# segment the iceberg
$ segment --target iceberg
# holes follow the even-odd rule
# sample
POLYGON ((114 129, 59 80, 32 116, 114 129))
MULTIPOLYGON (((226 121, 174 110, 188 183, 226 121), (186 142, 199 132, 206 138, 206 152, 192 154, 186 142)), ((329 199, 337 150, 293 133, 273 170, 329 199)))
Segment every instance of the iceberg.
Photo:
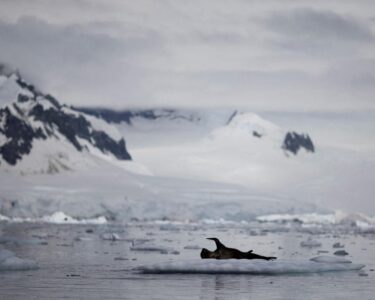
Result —
POLYGON ((335 260, 330 261, 329 259, 318 259, 319 262, 308 260, 277 260, 273 261, 251 260, 247 261, 231 259, 227 260, 208 260, 194 259, 196 260, 172 261, 163 262, 151 265, 138 267, 135 270, 145 274, 175 274, 179 273, 188 274, 236 274, 271 275, 294 274, 333 272, 360 270, 366 266, 362 264, 356 264, 345 261, 341 263, 335 260))
POLYGON ((10 271, 23 270, 27 270, 38 269, 38 267, 37 263, 31 260, 27 259, 22 259, 18 257, 11 251, 3 249, 4 250, 0 250, 0 271, 10 271))

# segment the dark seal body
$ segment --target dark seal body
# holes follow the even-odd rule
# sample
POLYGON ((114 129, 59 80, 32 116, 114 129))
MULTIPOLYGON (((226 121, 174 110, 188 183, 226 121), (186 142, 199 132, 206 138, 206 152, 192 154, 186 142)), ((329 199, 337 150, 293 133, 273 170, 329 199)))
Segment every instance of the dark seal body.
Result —
POLYGON ((202 250, 200 255, 202 259, 255 259, 272 260, 277 258, 275 257, 268 257, 256 254, 251 251, 253 250, 251 250, 247 252, 243 252, 237 249, 231 248, 229 248, 224 245, 216 238, 207 238, 214 241, 216 245, 217 249, 214 251, 210 251, 204 248, 202 250))

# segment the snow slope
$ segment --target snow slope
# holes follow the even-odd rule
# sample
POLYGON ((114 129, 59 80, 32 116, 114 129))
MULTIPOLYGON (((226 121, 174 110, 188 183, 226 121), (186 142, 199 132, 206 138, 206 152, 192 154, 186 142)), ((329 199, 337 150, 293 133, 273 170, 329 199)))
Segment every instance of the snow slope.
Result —
MULTIPOLYGON (((351 150, 347 147, 334 147, 321 143, 313 137, 314 145, 314 152, 302 147, 296 155, 282 147, 287 133, 302 132, 297 128, 283 128, 253 113, 245 111, 235 113, 230 110, 197 111, 200 122, 184 122, 176 124, 171 120, 157 120, 155 130, 152 126, 155 121, 139 118, 131 125, 123 123, 116 125, 123 134, 127 136, 132 155, 136 161, 148 167, 155 176, 172 177, 237 184, 258 192, 272 195, 292 198, 300 201, 314 203, 318 206, 333 210, 340 209, 347 211, 375 214, 375 203, 370 200, 375 193, 375 162, 373 152, 362 152, 351 150)), ((338 128, 330 132, 338 132, 338 128)), ((336 138, 332 134, 331 141, 336 138)), ((301 134, 303 138, 309 136, 301 134)))

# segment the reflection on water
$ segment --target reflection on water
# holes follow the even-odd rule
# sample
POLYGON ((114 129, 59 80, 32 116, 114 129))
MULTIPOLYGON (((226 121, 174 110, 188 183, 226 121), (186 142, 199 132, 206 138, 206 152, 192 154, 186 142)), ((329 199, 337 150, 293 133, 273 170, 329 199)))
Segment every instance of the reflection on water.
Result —
POLYGON ((367 264, 365 271, 368 276, 359 276, 357 272, 351 272, 299 275, 257 276, 248 275, 192 274, 144 275, 133 271, 135 267, 160 261, 189 259, 199 256, 199 249, 183 249, 187 245, 197 244, 208 249, 214 248, 211 242, 204 239, 208 236, 218 236, 226 244, 243 250, 252 249, 257 252, 290 259, 316 256, 318 249, 306 249, 299 246, 301 240, 305 240, 307 236, 293 230, 254 235, 249 235, 249 229, 240 227, 210 227, 202 228, 184 227, 167 230, 156 225, 142 226, 113 226, 13 224, 1 224, 0 227, 1 237, 12 237, 12 239, 2 239, 0 247, 14 251, 20 257, 31 258, 39 262, 41 268, 35 271, 0 272, 0 299, 258 299, 351 299, 355 298, 372 299, 375 292, 374 267, 375 255, 374 246, 375 240, 372 235, 363 236, 325 232, 313 236, 323 244, 319 249, 333 252, 332 244, 338 241, 345 244, 345 248, 350 254, 349 260, 367 264), (142 251, 130 251, 135 238, 140 243, 146 242, 160 247, 171 248, 180 252, 180 255, 142 251), (104 241, 99 237, 106 232, 117 232, 126 238, 122 241, 104 241))

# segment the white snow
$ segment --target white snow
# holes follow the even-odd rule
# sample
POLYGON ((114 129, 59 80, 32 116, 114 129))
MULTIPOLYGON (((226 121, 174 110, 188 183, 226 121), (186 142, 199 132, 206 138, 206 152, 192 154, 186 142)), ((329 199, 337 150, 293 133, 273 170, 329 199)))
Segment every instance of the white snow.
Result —
POLYGON ((226 260, 196 259, 194 260, 168 261, 146 266, 142 266, 136 269, 137 270, 143 273, 169 273, 173 274, 178 273, 193 274, 197 273, 204 274, 265 274, 273 275, 292 274, 315 273, 360 270, 365 266, 361 264, 354 264, 346 262, 342 263, 336 262, 319 262, 299 260, 277 260, 273 261, 251 260, 226 260))
POLYGON ((77 220, 77 219, 71 217, 60 211, 60 212, 53 213, 52 215, 43 217, 40 219, 44 222, 58 224, 103 224, 107 223, 107 221, 105 217, 101 216, 96 218, 88 219, 77 220))
POLYGON ((2 249, 4 250, 0 250, 0 271, 11 271, 24 270, 28 270, 37 269, 38 267, 37 263, 32 260, 26 259, 22 259, 18 257, 12 252, 8 250, 2 249))
POLYGON ((343 258, 334 257, 330 256, 319 256, 315 257, 310 259, 310 260, 315 262, 322 263, 352 263, 351 261, 343 258))
POLYGON ((334 224, 336 221, 335 214, 323 214, 313 213, 309 213, 307 214, 275 214, 262 216, 258 216, 256 220, 263 222, 276 222, 295 221, 299 221, 306 224, 316 223, 319 224, 334 224))
POLYGON ((0 107, 7 105, 12 102, 17 100, 17 97, 19 93, 21 93, 28 96, 32 95, 29 91, 20 87, 16 81, 17 78, 16 75, 12 75, 9 77, 5 77, 7 76, 0 75, 0 107))
POLYGON ((298 214, 275 214, 259 216, 256 219, 261 222, 274 222, 279 223, 296 221, 300 222, 304 224, 339 224, 354 225, 358 227, 368 228, 375 225, 375 218, 366 215, 362 213, 348 213, 341 210, 335 210, 333 213, 327 214, 312 213, 298 214))
POLYGON ((103 120, 93 116, 89 115, 83 114, 85 117, 91 124, 94 129, 99 131, 103 131, 108 134, 111 138, 117 141, 121 139, 123 137, 115 126, 109 124, 103 120))
POLYGON ((122 240, 122 238, 118 235, 120 234, 114 233, 105 233, 101 235, 101 239, 106 240, 115 241, 122 240))
POLYGON ((59 211, 52 214, 48 215, 38 218, 31 218, 27 217, 25 218, 19 217, 15 217, 11 218, 0 214, 0 221, 17 222, 43 223, 60 224, 105 224, 108 222, 104 216, 100 216, 96 218, 82 219, 77 219, 72 217, 68 215, 63 212, 59 211))

